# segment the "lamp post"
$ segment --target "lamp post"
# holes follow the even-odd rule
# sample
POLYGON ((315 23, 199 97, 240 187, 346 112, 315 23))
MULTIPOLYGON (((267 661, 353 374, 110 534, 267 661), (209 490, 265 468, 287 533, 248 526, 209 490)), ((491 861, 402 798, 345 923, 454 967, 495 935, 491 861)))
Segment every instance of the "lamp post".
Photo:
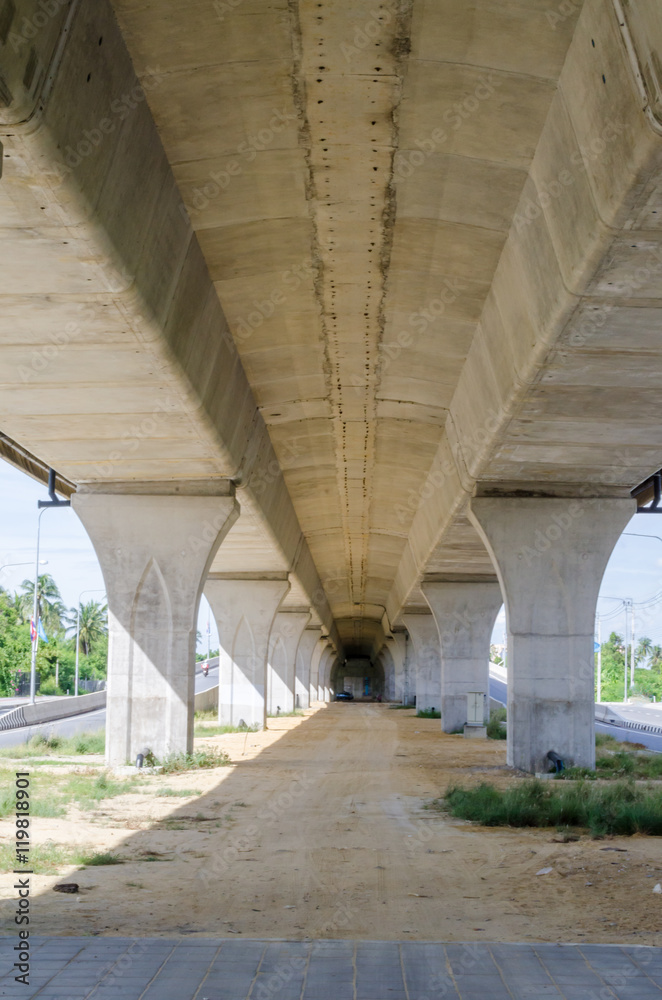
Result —
MULTIPOLYGON (((7 568, 18 567, 16 566, 32 565, 32 561, 28 561, 30 562, 25 562, 5 564, 0 567, 0 574, 7 568)), ((48 562, 48 560, 41 560, 39 565, 46 565, 48 562)))
POLYGON ((55 470, 49 469, 48 491, 50 500, 46 501, 38 501, 39 512, 38 521, 33 608, 33 622, 34 636, 32 640, 30 682, 30 704, 35 704, 36 698, 36 659, 38 640, 38 583, 40 562, 39 558, 41 517, 45 509, 56 507, 71 507, 71 502, 67 500, 59 500, 55 494, 56 477, 55 470))
POLYGON ((79 594, 77 608, 76 633, 76 647, 75 670, 75 685, 74 696, 78 697, 79 679, 79 644, 80 622, 80 613, 81 599, 84 594, 95 593, 101 592, 105 593, 104 588, 99 588, 95 589, 86 589, 79 594))

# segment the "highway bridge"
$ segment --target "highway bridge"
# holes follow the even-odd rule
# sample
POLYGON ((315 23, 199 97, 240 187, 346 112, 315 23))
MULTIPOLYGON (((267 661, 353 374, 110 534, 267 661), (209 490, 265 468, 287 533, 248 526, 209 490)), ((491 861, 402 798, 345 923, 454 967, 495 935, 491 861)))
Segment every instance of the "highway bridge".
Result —
POLYGON ((656 0, 486 3, 480 0, 397 0, 361 5, 342 0, 159 1, 4 0, 0 7, 0 454, 39 479, 55 469, 57 492, 71 499, 99 555, 109 602, 108 760, 122 764, 147 743, 160 753, 191 746, 196 613, 203 590, 212 604, 221 642, 220 718, 264 724, 269 710, 328 698, 343 678, 369 676, 389 695, 440 709, 447 732, 466 722, 468 693, 488 693, 487 649, 495 615, 505 601, 510 648, 508 760, 536 772, 550 749, 580 766, 593 764, 593 622, 599 584, 612 547, 637 506, 656 501, 662 457, 659 401, 662 246, 662 21, 656 0))

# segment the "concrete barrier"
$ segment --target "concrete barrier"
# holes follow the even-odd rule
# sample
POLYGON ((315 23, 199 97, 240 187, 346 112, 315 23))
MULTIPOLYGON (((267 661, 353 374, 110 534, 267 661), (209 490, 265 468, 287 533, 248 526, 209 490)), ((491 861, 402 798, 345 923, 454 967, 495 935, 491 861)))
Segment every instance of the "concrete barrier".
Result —
POLYGON ((106 690, 75 697, 64 697, 41 702, 34 704, 23 704, 0 717, 0 731, 9 730, 34 725, 45 724, 67 717, 81 714, 103 708, 106 704, 106 690))
POLYGON ((218 707, 219 691, 219 686, 217 685, 195 694, 195 711, 205 711, 210 709, 214 709, 218 707))

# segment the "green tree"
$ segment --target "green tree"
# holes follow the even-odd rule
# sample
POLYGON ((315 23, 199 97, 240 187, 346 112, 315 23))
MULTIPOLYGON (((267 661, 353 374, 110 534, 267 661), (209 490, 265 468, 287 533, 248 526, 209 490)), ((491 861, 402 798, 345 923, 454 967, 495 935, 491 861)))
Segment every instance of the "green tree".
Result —
POLYGON ((619 702, 623 700, 624 692, 625 662, 625 647, 623 637, 613 631, 606 642, 602 644, 601 650, 602 656, 602 685, 601 696, 603 701, 612 701, 619 702))
MULTIPOLYGON (((49 636, 59 631, 62 626, 62 619, 65 611, 60 592, 51 574, 43 574, 38 577, 38 615, 41 619, 44 629, 49 636)), ((23 620, 29 622, 33 614, 34 600, 34 581, 26 579, 21 586, 21 592, 15 599, 20 614, 23 620)))
POLYGON ((653 646, 651 638, 645 637, 641 637, 635 649, 635 665, 636 665, 649 660, 653 646))
POLYGON ((10 696, 14 694, 18 673, 29 671, 30 666, 31 646, 29 625, 22 621, 18 610, 13 599, 3 592, 0 596, 0 696, 10 696))
POLYGON ((106 604, 91 600, 86 603, 81 603, 79 609, 73 608, 66 614, 67 630, 73 633, 74 645, 77 626, 78 624, 78 638, 80 651, 87 657, 98 642, 107 635, 108 628, 106 604))

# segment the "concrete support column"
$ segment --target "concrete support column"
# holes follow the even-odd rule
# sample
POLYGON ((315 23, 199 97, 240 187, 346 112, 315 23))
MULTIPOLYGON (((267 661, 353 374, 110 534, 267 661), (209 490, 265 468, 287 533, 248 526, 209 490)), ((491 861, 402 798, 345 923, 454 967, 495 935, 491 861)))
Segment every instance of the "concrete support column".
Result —
POLYGON ((266 688, 267 658, 271 628, 279 606, 290 588, 287 573, 273 574, 266 578, 257 578, 253 575, 230 578, 218 573, 208 577, 204 591, 213 611, 219 634, 219 723, 236 726, 241 721, 264 728, 266 718, 266 688))
POLYGON ((414 671, 410 670, 414 675, 409 682, 415 685, 415 704, 417 711, 433 708, 439 711, 441 706, 441 663, 439 637, 435 620, 432 614, 407 613, 401 617, 409 633, 414 654, 414 671))
POLYGON ((336 657, 336 652, 331 644, 324 651, 320 664, 320 672, 319 676, 320 680, 320 701, 328 703, 331 699, 331 673, 336 657))
POLYGON ((386 640, 386 648, 393 662, 394 673, 393 680, 393 701, 406 705, 406 668, 407 644, 407 636, 405 632, 394 632, 391 637, 386 640))
POLYGON ((314 648, 311 659, 310 678, 310 704, 321 701, 320 692, 320 666, 323 654, 328 644, 328 638, 322 635, 314 648))
POLYGON ((386 643, 382 648, 377 658, 377 664, 381 666, 384 674, 384 681, 383 698, 387 701, 395 701, 395 664, 388 645, 386 643))
POLYGON ((453 732, 463 728, 467 720, 467 693, 480 691, 485 697, 485 722, 489 716, 489 649, 494 622, 503 601, 498 581, 480 581, 468 579, 423 581, 422 590, 434 616, 440 638, 441 658, 441 727, 444 732, 453 732))
POLYGON ((306 709, 310 707, 311 673, 312 659, 315 648, 321 636, 321 627, 305 628, 300 638, 296 653, 295 690, 295 708, 306 709))
POLYGON ((132 760, 147 746, 158 756, 193 749, 194 677, 197 613, 204 580, 214 555, 239 512, 230 482, 202 484, 181 483, 175 496, 172 484, 142 484, 143 493, 129 494, 129 484, 116 484, 105 492, 82 491, 73 496, 73 506, 87 530, 101 564, 108 600, 109 640, 106 754, 109 765, 120 765, 132 760))
POLYGON ((296 653, 300 638, 311 617, 308 609, 304 611, 280 611, 275 616, 270 635, 267 677, 267 714, 288 713, 295 709, 295 667, 296 653))
POLYGON ((626 499, 528 498, 501 498, 472 499, 470 517, 489 551, 498 574, 506 607, 508 630, 508 763, 529 772, 548 770, 547 752, 554 749, 568 764, 593 768, 595 760, 594 703, 594 615, 599 588, 612 548, 635 510, 634 502, 626 499))

